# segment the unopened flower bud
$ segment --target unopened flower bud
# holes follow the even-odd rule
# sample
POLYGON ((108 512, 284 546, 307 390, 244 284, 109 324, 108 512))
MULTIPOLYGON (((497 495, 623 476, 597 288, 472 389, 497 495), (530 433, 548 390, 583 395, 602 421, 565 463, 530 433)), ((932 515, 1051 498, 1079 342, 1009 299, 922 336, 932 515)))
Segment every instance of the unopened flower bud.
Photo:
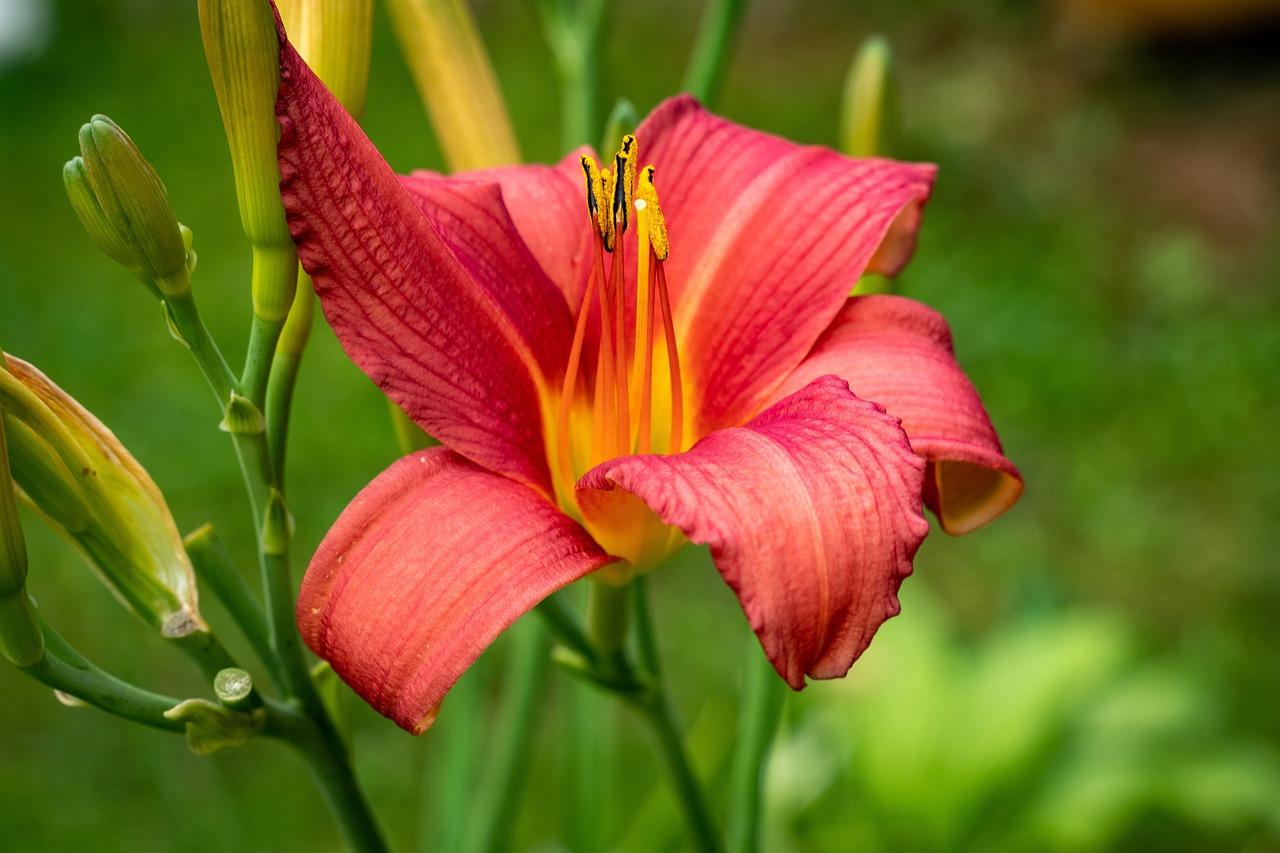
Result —
POLYGON ((2 405, 0 407, 0 652, 15 665, 28 666, 39 661, 44 653, 43 637, 37 622, 25 587, 27 572, 27 556, 24 537, 18 516, 16 496, 10 475, 2 405))
POLYGON ((851 66, 846 82, 840 126, 841 149, 848 155, 857 157, 888 156, 897 135, 898 113, 896 83, 894 79, 892 50, 887 39, 880 35, 871 35, 863 42, 851 66))
POLYGON ((143 157, 129 136, 108 117, 97 115, 82 127, 79 136, 81 157, 64 167, 64 178, 73 205, 89 233, 104 251, 136 274, 152 282, 163 296, 179 296, 188 292, 190 286, 186 266, 187 254, 177 220, 162 182, 155 170, 143 157), (83 196, 82 176, 86 177, 96 203, 96 212, 83 196), (110 238, 101 233, 103 225, 114 233, 110 238))
POLYGON ((506 104, 468 3, 463 0, 390 0, 387 5, 391 22, 450 169, 455 171, 513 164, 521 159, 506 104))
POLYGON ((147 473, 101 422, 30 364, 7 355, 7 369, 0 369, 0 407, 4 413, 13 478, 25 497, 61 533, 80 548, 116 596, 164 636, 173 640, 208 628, 199 614, 196 578, 163 495, 147 473))
POLYGON ((359 119, 363 112, 368 79, 372 36, 372 0, 279 0, 277 4, 289 39, 307 64, 352 116, 359 119))
POLYGON ((243 228, 254 245, 281 245, 291 242, 279 193, 279 176, 276 150, 279 133, 275 108, 279 79, 277 34, 270 5, 262 0, 199 0, 198 7, 203 43, 229 145, 243 228))

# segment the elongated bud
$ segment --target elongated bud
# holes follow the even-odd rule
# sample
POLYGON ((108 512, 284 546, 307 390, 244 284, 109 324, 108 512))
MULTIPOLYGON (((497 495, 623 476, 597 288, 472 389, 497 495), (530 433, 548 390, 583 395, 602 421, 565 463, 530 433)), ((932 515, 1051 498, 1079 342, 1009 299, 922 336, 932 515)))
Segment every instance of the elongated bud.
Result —
POLYGON ((841 149, 848 155, 858 157, 887 156, 898 135, 898 95, 894 76, 892 51, 887 39, 880 35, 871 35, 862 43, 850 68, 845 87, 840 128, 841 149))
POLYGON ((396 35, 437 135, 450 170, 457 171, 512 164, 521 159, 509 115, 489 59, 465 0, 389 0, 388 6, 396 35))
POLYGON ((7 369, 0 369, 0 407, 4 410, 13 478, 25 497, 55 529, 79 547, 117 597, 164 636, 174 640, 208 628, 199 613, 194 573, 164 498, 148 474, 101 422, 30 364, 7 355, 7 369))
POLYGON ((270 5, 264 0, 199 0, 199 15, 205 52, 229 145, 242 227, 254 249, 253 298, 255 315, 272 323, 284 322, 296 287, 296 256, 279 193, 279 175, 276 153, 279 132, 274 105, 279 84, 278 37, 270 5))
POLYGON ((269 4, 261 0, 200 0, 198 6, 203 42, 231 154, 242 225, 251 242, 256 245, 280 245, 291 242, 278 189, 279 179, 276 152, 279 133, 274 104, 279 83, 278 39, 269 4))
POLYGON ((0 652, 15 665, 28 666, 39 661, 44 655, 43 637, 37 622, 25 587, 27 572, 27 555, 24 538, 18 515, 16 496, 10 474, 3 413, 4 407, 0 405, 0 652))
POLYGON ((162 181, 127 134, 108 117, 97 115, 82 127, 79 134, 81 155, 65 164, 63 176, 69 199, 86 230, 103 251, 144 281, 156 292, 165 296, 186 294, 190 286, 186 265, 187 253, 177 220, 162 181))
POLYGON ((363 113, 368 80, 372 35, 372 0, 279 0, 277 4, 289 39, 304 60, 353 117, 359 119, 363 113))

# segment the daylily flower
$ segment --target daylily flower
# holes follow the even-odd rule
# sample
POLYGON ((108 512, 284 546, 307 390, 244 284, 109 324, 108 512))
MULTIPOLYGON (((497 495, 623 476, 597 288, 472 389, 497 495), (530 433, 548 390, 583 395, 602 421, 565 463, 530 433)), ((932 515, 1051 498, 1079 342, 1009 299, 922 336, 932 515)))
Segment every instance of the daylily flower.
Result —
POLYGON ((947 326, 930 308, 894 296, 847 298, 863 272, 894 273, 907 261, 934 175, 933 166, 843 156, 734 125, 681 96, 659 105, 604 169, 584 150, 555 165, 501 168, 446 177, 424 172, 399 177, 283 39, 279 98, 281 188, 290 228, 330 323, 350 358, 442 445, 398 460, 354 499, 317 550, 302 586, 297 613, 302 636, 367 702, 411 732, 424 731, 449 687, 499 633, 550 593, 593 572, 608 582, 654 565, 686 542, 706 544, 777 671, 792 686, 843 675, 898 606, 897 591, 927 530, 922 498, 953 533, 993 519, 1016 499, 1022 482, 1002 451, 976 393, 953 359, 947 326))

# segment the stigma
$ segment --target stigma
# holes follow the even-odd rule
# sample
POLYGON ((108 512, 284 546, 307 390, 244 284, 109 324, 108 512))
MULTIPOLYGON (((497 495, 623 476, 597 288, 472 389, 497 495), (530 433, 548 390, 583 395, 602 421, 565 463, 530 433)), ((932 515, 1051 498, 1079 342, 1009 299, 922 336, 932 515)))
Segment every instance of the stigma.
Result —
POLYGON ((635 135, 624 136, 610 166, 602 166, 589 154, 580 159, 584 179, 587 219, 593 254, 591 270, 576 321, 575 330, 558 403, 554 460, 557 499, 566 510, 577 515, 573 487, 578 477, 597 464, 624 455, 683 451, 683 384, 664 263, 671 253, 668 233, 657 190, 655 169, 651 164, 639 169, 639 147, 635 135), (627 275, 627 255, 634 250, 634 280, 627 275))

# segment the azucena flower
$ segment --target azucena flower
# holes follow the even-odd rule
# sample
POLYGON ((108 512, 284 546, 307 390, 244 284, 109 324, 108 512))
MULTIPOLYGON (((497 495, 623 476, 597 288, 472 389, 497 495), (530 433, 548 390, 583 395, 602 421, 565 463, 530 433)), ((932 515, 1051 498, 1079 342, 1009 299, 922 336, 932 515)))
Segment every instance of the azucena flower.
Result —
POLYGON ((553 591, 594 572, 610 582, 653 565, 687 542, 706 544, 775 667, 790 686, 843 675, 898 605, 896 593, 927 530, 922 500, 954 534, 982 525, 1012 504, 1022 489, 973 388, 955 363, 946 322, 924 305, 893 296, 847 297, 863 272, 894 273, 908 258, 935 168, 876 159, 854 160, 734 125, 681 96, 659 106, 604 166, 580 151, 555 166, 514 167, 445 177, 425 172, 399 178, 289 46, 284 45, 279 99, 281 188, 289 224, 330 323, 352 360, 443 445, 397 461, 354 499, 322 543, 302 584, 297 617, 306 642, 373 706, 411 732, 426 729, 447 689, 503 629, 553 591))

